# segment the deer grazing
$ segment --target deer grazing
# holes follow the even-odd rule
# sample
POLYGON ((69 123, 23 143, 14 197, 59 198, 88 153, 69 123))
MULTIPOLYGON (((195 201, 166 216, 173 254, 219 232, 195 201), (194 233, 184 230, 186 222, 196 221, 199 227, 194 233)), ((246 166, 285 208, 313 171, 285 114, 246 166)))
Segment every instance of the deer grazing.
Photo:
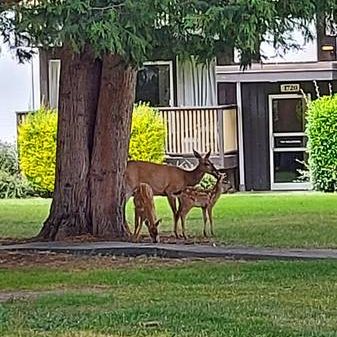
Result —
POLYGON ((203 233, 204 237, 207 237, 206 229, 207 221, 209 219, 211 235, 214 236, 213 226, 212 211, 214 206, 222 193, 226 193, 233 189, 230 183, 227 179, 227 173, 219 173, 217 181, 213 188, 209 189, 202 189, 194 187, 188 187, 178 195, 179 205, 178 211, 176 215, 175 224, 175 229, 174 229, 176 236, 178 236, 177 227, 179 219, 181 220, 182 234, 185 240, 186 239, 185 230, 185 221, 186 217, 190 210, 194 207, 198 207, 202 209, 203 215, 203 224, 204 222, 203 233))
POLYGON ((156 219, 155 208, 152 189, 148 184, 141 183, 134 193, 135 219, 135 224, 134 237, 136 241, 139 241, 141 230, 144 221, 148 229, 149 235, 154 243, 160 242, 159 241, 158 227, 161 221, 156 219))
POLYGON ((129 161, 127 165, 125 176, 125 185, 126 201, 130 198, 141 183, 146 183, 151 187, 154 195, 158 196, 166 196, 173 213, 173 218, 175 221, 177 211, 176 198, 176 194, 181 193, 187 186, 194 186, 199 183, 205 174, 208 173, 217 177, 217 170, 209 159, 210 155, 209 151, 203 158, 199 153, 194 150, 194 155, 198 160, 198 164, 194 170, 187 170, 174 166, 169 165, 152 163, 143 161, 129 161))

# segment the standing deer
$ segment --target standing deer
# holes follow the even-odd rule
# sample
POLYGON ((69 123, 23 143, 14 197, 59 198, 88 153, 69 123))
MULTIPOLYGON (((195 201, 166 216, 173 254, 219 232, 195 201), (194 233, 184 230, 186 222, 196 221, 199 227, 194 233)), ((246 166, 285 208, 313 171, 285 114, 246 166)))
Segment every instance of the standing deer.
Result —
MULTIPOLYGON (((137 187, 142 183, 148 184, 152 189, 155 196, 166 196, 173 213, 173 218, 175 222, 177 212, 176 195, 189 186, 194 186, 199 183, 206 173, 217 176, 217 170, 209 159, 210 155, 209 151, 203 158, 198 152, 193 150, 195 156, 198 160, 198 164, 196 168, 192 170, 187 170, 174 166, 153 163, 142 161, 129 161, 127 165, 125 176, 125 183, 126 201, 132 196, 137 187)), ((175 223, 173 227, 177 227, 175 223)))
POLYGON ((202 208, 204 225, 203 229, 203 233, 204 237, 207 237, 206 229, 207 221, 208 219, 210 224, 211 235, 214 236, 213 226, 212 211, 214 206, 222 193, 229 192, 232 188, 231 184, 227 179, 227 173, 220 173, 216 183, 212 189, 202 189, 194 187, 188 187, 182 192, 178 195, 179 205, 178 211, 176 215, 176 219, 175 224, 176 224, 175 231, 177 237, 177 226, 179 219, 181 220, 182 234, 185 240, 186 239, 185 230, 185 221, 186 217, 189 212, 193 207, 197 207, 202 208))
POLYGON ((135 225, 134 236, 136 241, 138 241, 140 236, 142 225, 144 221, 148 229, 149 234, 153 242, 155 243, 159 242, 158 227, 161 220, 156 220, 155 208, 152 189, 148 184, 141 183, 135 191, 134 195, 135 217, 135 225))

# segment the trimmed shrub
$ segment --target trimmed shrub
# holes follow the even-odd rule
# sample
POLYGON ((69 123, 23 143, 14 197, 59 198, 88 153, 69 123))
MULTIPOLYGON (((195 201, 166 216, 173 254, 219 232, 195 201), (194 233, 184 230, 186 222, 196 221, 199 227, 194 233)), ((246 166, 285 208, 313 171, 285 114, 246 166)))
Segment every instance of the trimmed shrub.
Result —
POLYGON ((36 112, 29 114, 23 123, 19 127, 19 142, 20 168, 25 177, 35 186, 43 191, 52 192, 54 188, 54 182, 56 155, 56 141, 57 119, 57 115, 55 111, 42 107, 36 112))
MULTIPOLYGON (((53 191, 54 187, 54 182, 56 155, 57 119, 57 115, 55 111, 43 107, 36 112, 29 114, 25 120, 19 127, 19 139, 20 168, 22 172, 38 191, 39 195, 47 195, 53 191)), ((133 160, 145 160, 160 163, 164 161, 165 145, 165 125, 157 111, 146 104, 139 104, 133 111, 131 136, 129 152, 129 158, 133 160)))
POLYGON ((132 119, 132 127, 129 151, 129 158, 132 160, 141 160, 162 163, 164 159, 165 149, 165 124, 158 112, 147 104, 142 103, 136 106, 133 112, 132 119))
POLYGON ((22 198, 32 196, 35 194, 33 188, 25 178, 21 176, 18 170, 18 162, 17 153, 14 145, 0 143, 0 199, 9 198, 22 198))
POLYGON ((307 133, 309 141, 308 145, 309 153, 309 165, 311 177, 314 189, 327 192, 332 192, 337 190, 337 95, 332 96, 324 96, 312 102, 309 106, 307 121, 307 133))

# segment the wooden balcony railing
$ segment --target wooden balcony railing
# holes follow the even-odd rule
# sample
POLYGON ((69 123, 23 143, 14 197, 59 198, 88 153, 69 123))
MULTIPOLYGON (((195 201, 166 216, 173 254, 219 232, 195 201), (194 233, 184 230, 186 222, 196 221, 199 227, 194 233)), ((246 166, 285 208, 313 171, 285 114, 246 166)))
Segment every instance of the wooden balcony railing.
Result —
POLYGON ((181 155, 187 155, 192 154, 194 149, 203 153, 211 151, 213 155, 218 156, 237 151, 237 125, 236 106, 230 105, 228 106, 204 107, 176 107, 160 108, 159 110, 165 122, 167 130, 166 143, 166 153, 168 156, 181 155))

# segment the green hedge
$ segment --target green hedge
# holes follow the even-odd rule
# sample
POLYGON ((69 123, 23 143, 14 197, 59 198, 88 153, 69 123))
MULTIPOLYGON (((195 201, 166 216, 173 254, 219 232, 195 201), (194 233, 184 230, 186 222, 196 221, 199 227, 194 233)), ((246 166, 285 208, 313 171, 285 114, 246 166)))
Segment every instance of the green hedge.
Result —
POLYGON ((309 153, 309 165, 311 177, 313 183, 314 189, 327 192, 332 192, 337 190, 337 95, 332 96, 324 96, 312 102, 309 106, 308 114, 307 133, 309 141, 308 145, 309 153))
POLYGON ((23 198, 35 195, 35 192, 30 183, 19 173, 18 166, 18 160, 17 153, 16 149, 14 145, 4 143, 0 143, 0 199, 11 198, 23 198))
MULTIPOLYGON (((39 193, 48 192, 52 192, 54 188, 54 181, 56 152, 57 113, 53 110, 49 110, 43 107, 35 113, 29 114, 25 120, 19 127, 19 139, 20 167, 23 174, 35 187, 39 189, 39 193)), ((146 104, 139 104, 133 111, 131 136, 129 152, 129 158, 133 160, 145 160, 159 163, 163 161, 165 149, 165 124, 157 111, 146 104)))
POLYGON ((166 130, 164 122, 158 112, 147 104, 142 103, 135 107, 132 118, 132 127, 129 151, 129 158, 133 160, 141 160, 162 163, 164 159, 165 149, 165 134, 166 130))
POLYGON ((18 137, 20 160, 20 168, 25 177, 35 186, 44 191, 52 192, 54 188, 54 181, 56 154, 56 142, 57 120, 57 113, 53 110, 43 107, 36 112, 29 114, 23 123, 19 127, 19 139, 18 137))

